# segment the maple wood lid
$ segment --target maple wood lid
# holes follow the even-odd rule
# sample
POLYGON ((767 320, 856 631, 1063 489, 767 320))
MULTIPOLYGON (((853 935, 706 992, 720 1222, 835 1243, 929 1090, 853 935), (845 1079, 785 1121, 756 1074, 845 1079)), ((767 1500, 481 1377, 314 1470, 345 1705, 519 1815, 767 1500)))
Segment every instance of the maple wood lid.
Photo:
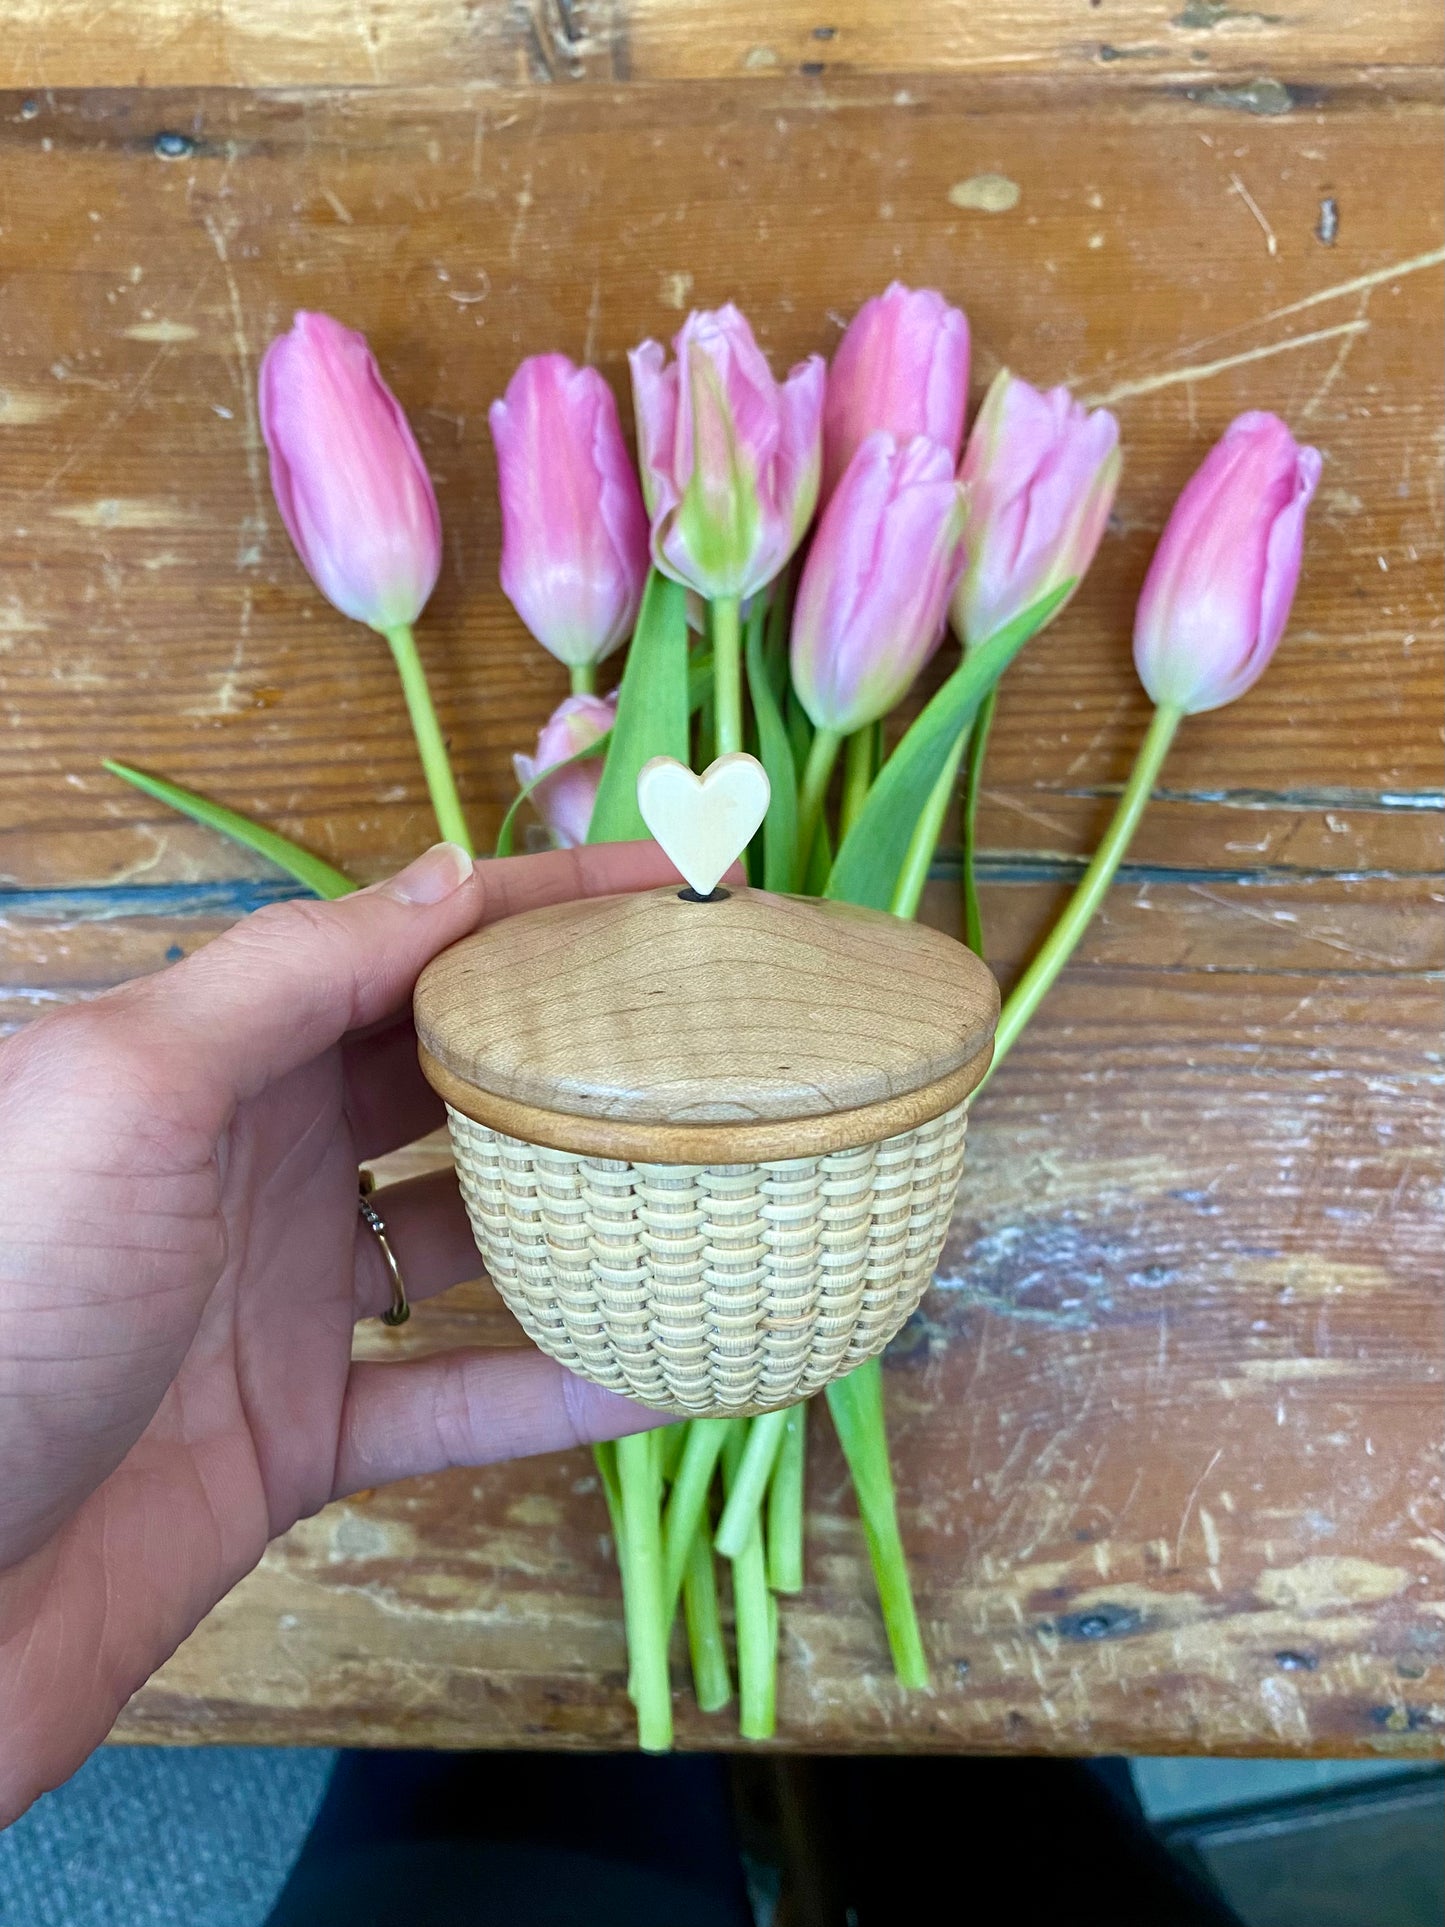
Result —
POLYGON ((924 926, 855 906, 736 888, 718 901, 690 901, 669 885, 650 892, 568 902, 502 920, 453 945, 429 965, 416 985, 415 1018, 426 1076, 456 1110, 509 1135, 576 1153, 646 1162, 738 1162, 819 1154, 892 1136, 951 1109, 985 1074, 998 1012, 998 990, 986 966, 959 942, 924 926))

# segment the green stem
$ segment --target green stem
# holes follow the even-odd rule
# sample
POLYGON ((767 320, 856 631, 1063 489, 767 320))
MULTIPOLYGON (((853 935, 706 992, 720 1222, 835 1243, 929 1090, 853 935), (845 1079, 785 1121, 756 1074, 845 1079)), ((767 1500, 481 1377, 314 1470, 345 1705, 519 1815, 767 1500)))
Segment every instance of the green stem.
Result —
POLYGON ((919 814, 896 882, 890 909, 894 915, 907 919, 914 918, 917 914, 938 841, 952 796, 967 737, 967 731, 961 732, 919 814))
POLYGON ((409 625, 400 625, 385 632, 398 671, 428 789, 442 837, 460 845, 469 854, 475 853, 452 773, 449 758, 412 631, 409 625))
POLYGON ((1007 1054, 1072 953, 1104 897, 1125 854, 1153 790, 1154 784, 1183 715, 1179 709, 1161 705, 1155 712, 1111 822, 1093 858, 1049 936, 1003 1005, 995 1038, 993 1060, 985 1084, 1007 1054))
POLYGON ((839 840, 846 836, 863 808, 872 781, 875 732, 873 726, 867 725, 847 736, 844 753, 844 771, 839 840))
POLYGON ((982 955, 984 939, 976 876, 976 830, 983 769, 996 703, 997 685, 983 697, 976 713, 969 741, 963 808, 963 879, 965 943, 977 955, 982 955))
POLYGON ((664 1614, 660 1517, 660 1488, 655 1447, 649 1433, 620 1438, 616 1443, 624 1544, 624 1611, 629 1653, 631 1686, 635 1700, 639 1747, 647 1752, 666 1752, 672 1745, 672 1713, 667 1648, 668 1621, 664 1614))
MULTIPOLYGON (((607 1441, 593 1445, 593 1455, 607 1507, 620 1583, 623 1593, 625 1622, 627 1594, 626 1544, 621 1487, 619 1477, 615 1442, 607 1441)), ((628 1697, 635 1702, 635 1685, 629 1655, 628 1697)))
POLYGON ((571 695, 587 695, 595 693, 597 684, 596 667, 593 662, 569 665, 571 695))
POLYGON ((929 1677, 898 1521, 885 1427, 881 1366, 876 1357, 826 1388, 827 1399, 855 1490, 896 1677, 906 1688, 927 1688, 929 1677))
POLYGON ((669 1626, 674 1615, 691 1544, 703 1521, 708 1491, 723 1447, 737 1421, 718 1418, 693 1420, 687 1427, 685 1445, 675 1468, 663 1526, 665 1615, 669 1626))
POLYGON ((716 1572, 705 1521, 694 1535, 684 1571, 683 1602, 695 1696, 702 1712, 716 1712, 726 1705, 732 1696, 732 1683, 719 1607, 716 1572))
POLYGON ((618 1474, 616 1448, 614 1442, 606 1441, 593 1446, 593 1455, 607 1507, 620 1570, 624 1554, 621 1491, 618 1474))
POLYGON ((807 1404, 800 1404, 787 1409, 784 1436, 769 1491, 767 1518, 768 1575, 771 1588, 778 1593, 797 1593, 803 1589, 807 1404))
MULTIPOLYGON (((773 1736, 776 1724, 777 1612, 768 1584, 761 1520, 755 1514, 750 1532, 732 1566, 738 1674, 739 1732, 744 1739, 766 1739, 773 1736)), ((731 1431, 723 1449, 724 1489, 730 1493, 746 1448, 742 1427, 731 1431)))
POLYGON ((820 727, 812 736, 799 788, 797 855, 800 881, 805 877, 821 820, 827 791, 842 741, 838 732, 820 727))
POLYGON ((711 602, 711 627, 714 655, 714 688, 716 711, 716 755, 740 751, 744 748, 740 606, 737 598, 723 597, 711 602))
POLYGON ((653 1434, 658 1441, 660 1468, 662 1479, 670 1485, 674 1479, 686 1443, 687 1433, 687 1422, 679 1422, 660 1428, 653 1434))
POLYGON ((736 1560, 759 1520, 761 1507, 786 1430, 787 1410, 775 1410, 754 1418, 748 1426, 746 1442, 735 1473, 729 1482, 728 1495, 714 1539, 716 1551, 736 1560))

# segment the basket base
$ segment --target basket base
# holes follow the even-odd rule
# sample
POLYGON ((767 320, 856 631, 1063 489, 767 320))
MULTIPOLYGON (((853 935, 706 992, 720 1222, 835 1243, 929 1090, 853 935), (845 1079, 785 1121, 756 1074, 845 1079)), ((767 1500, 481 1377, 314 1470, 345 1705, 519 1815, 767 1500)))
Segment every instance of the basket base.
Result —
POLYGON ((913 1312, 933 1276, 957 1196, 964 1155, 965 1103, 886 1142, 820 1156, 723 1167, 645 1164, 585 1157, 524 1143, 448 1109, 459 1180, 480 1252, 502 1297, 534 1343, 570 1370, 645 1406, 683 1418, 756 1414, 798 1402, 881 1351, 913 1312))

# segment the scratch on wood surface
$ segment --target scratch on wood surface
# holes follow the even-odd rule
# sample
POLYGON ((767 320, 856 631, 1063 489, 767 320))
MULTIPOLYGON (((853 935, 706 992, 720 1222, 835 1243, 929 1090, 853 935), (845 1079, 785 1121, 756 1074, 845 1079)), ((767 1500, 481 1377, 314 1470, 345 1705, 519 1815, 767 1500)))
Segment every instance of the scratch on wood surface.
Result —
POLYGON ((586 324, 582 359, 584 364, 591 365, 595 360, 598 332, 600 325, 602 301, 602 276, 595 272, 591 286, 586 314, 586 324))
MULTIPOLYGON (((1340 347, 1317 387, 1299 412, 1301 420, 1313 418, 1343 372, 1359 338, 1358 334, 1343 337, 1340 347)), ((1361 296, 1357 319, 1364 322, 1367 317, 1371 291, 1367 290, 1361 296)))
POLYGON ((1184 1538, 1194 1508, 1203 1487, 1223 1454, 1223 1447, 1217 1447, 1187 1496, 1176 1537, 1175 1560, 1176 1565, 1182 1564, 1184 1538))
POLYGON ((196 339, 200 331, 193 325, 163 318, 139 322, 121 331, 124 338, 151 343, 176 343, 196 339))
POLYGON ((173 343, 163 343, 132 387, 126 392, 120 404, 99 426, 93 434, 82 438, 70 451, 33 494, 22 499, 42 499, 50 494, 70 470, 94 448, 103 443, 112 431, 133 413, 149 391, 159 370, 170 354, 173 343))
POLYGON ((1292 1681, 1271 1675, 1260 1683, 1259 1695, 1278 1739, 1298 1745, 1308 1742, 1311 1736, 1308 1716, 1298 1688, 1292 1681))
POLYGON ((1390 1566, 1352 1556, 1315 1555, 1289 1567, 1264 1569, 1253 1588, 1263 1603, 1293 1612, 1317 1612, 1352 1605, 1372 1604, 1397 1595, 1407 1588, 1411 1576, 1404 1567, 1390 1566))
POLYGON ((1267 251, 1271 258, 1278 255, 1278 242, 1274 231, 1258 202, 1237 173, 1231 172, 1229 178, 1232 190, 1242 201, 1265 236, 1267 251))
POLYGON ((379 85, 383 79, 377 39, 372 23, 366 18, 365 11, 359 0, 352 0, 351 19, 366 56, 372 82, 379 85))
POLYGON ((207 519, 199 511, 167 498, 118 498, 110 497, 88 502, 66 504, 50 510, 52 518, 68 521, 82 527, 102 529, 152 529, 201 524, 207 519))
MULTIPOLYGON (((251 353, 240 290, 229 253, 229 236, 214 215, 207 213, 203 223, 212 243, 226 283, 235 360, 234 383, 242 410, 242 442, 252 508, 239 518, 236 569, 253 569, 262 559, 268 523, 261 455, 262 442, 251 353)), ((242 706, 237 684, 249 639, 254 597, 249 584, 242 589, 235 644, 231 661, 219 684, 209 713, 230 713, 242 706)))
POLYGON ((1213 361, 1166 371, 1136 380, 1123 382, 1111 389, 1084 397, 1085 406, 1104 406, 1183 383, 1193 383, 1211 378, 1230 369, 1345 336, 1353 336, 1369 330, 1369 321, 1361 319, 1264 345, 1213 361))
POLYGON ((1175 356, 1190 355, 1214 346, 1235 336, 1303 312, 1313 307, 1356 294, 1366 293, 1380 286, 1445 263, 1445 247, 1440 247, 1315 291, 1295 301, 1182 345, 1171 351, 1175 356))
POLYGON ((69 397, 35 392, 28 393, 12 389, 0 389, 0 425, 17 427, 34 425, 51 419, 65 410, 69 403, 69 397))
MULTIPOLYGON (((1277 928, 1284 919, 1284 913, 1274 910, 1260 909, 1231 898, 1226 898, 1202 884, 1191 883, 1186 886, 1190 894, 1202 898, 1230 914, 1277 928)), ((1318 943, 1324 948, 1342 953, 1356 963, 1371 963, 1392 968, 1396 960, 1387 954, 1374 952, 1346 939, 1311 926, 1305 932, 1311 942, 1318 943)))

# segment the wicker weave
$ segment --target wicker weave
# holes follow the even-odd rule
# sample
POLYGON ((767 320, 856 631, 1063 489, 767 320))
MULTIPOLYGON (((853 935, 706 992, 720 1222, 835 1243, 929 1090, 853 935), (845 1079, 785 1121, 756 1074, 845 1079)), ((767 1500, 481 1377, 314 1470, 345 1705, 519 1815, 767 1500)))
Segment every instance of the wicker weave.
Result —
POLYGON ((954 1205, 963 1163, 966 1108, 962 1103, 935 1120, 887 1141, 819 1157, 712 1167, 626 1163, 541 1148, 504 1135, 448 1109, 459 1179, 480 1251, 504 1300, 539 1347, 581 1376, 654 1408, 692 1416, 751 1413, 793 1403, 880 1351, 912 1313, 933 1275, 954 1205))

